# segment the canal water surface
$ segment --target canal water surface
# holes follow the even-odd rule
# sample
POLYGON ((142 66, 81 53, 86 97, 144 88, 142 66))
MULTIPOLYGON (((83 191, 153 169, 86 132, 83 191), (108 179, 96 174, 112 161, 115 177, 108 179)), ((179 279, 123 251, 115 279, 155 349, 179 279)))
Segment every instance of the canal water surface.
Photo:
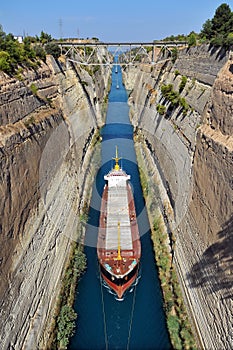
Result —
POLYGON ((156 350, 169 349, 171 348, 165 322, 165 318, 162 303, 162 296, 159 284, 150 235, 149 225, 140 183, 133 141, 133 131, 128 114, 127 93, 122 83, 122 75, 119 65, 117 74, 113 68, 112 79, 112 85, 109 97, 109 102, 105 127, 102 132, 103 141, 101 145, 102 165, 98 172, 94 183, 85 242, 85 251, 87 258, 87 269, 78 286, 75 307, 78 316, 75 334, 72 338, 69 346, 70 350, 82 349, 93 350, 107 349, 156 350), (118 301, 108 288, 102 284, 99 272, 96 249, 100 205, 104 182, 103 176, 110 171, 113 165, 112 157, 114 157, 116 145, 121 158, 121 166, 131 177, 131 184, 133 189, 139 229, 141 238, 142 252, 139 277, 136 283, 126 294, 123 301, 118 301))

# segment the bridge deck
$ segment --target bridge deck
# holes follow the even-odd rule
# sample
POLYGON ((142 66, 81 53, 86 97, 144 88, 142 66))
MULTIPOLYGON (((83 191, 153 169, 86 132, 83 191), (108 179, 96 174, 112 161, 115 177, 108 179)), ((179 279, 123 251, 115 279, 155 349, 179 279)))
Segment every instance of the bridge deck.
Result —
POLYGON ((128 46, 126 47, 141 46, 153 47, 170 46, 183 46, 187 45, 187 42, 175 41, 165 41, 145 42, 78 42, 74 41, 56 41, 56 44, 62 46, 73 46, 77 47, 90 46, 106 47, 112 46, 112 47, 116 46, 123 47, 128 46))

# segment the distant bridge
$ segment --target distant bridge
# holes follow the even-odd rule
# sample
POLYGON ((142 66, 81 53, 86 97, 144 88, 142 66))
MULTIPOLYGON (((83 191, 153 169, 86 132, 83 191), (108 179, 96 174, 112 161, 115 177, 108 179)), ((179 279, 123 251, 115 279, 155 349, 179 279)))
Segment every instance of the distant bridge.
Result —
POLYGON ((102 43, 104 42, 83 41, 76 39, 68 41, 60 41, 55 43, 61 48, 61 54, 66 56, 71 61, 84 65, 92 66, 101 65, 112 66, 116 64, 116 63, 122 66, 128 65, 147 64, 154 64, 155 54, 155 49, 160 48, 164 50, 169 50, 175 47, 186 47, 188 42, 173 41, 135 42, 110 42, 102 43), (107 50, 110 54, 106 55, 107 50))

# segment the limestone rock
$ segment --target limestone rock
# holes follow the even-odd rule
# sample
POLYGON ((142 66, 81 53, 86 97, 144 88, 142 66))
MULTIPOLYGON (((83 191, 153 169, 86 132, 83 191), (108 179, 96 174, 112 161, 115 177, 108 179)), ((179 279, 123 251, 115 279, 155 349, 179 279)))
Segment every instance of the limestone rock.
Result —
POLYGON ((126 73, 123 79, 135 80, 135 87, 130 96, 129 102, 131 107, 130 116, 136 132, 146 144, 150 155, 160 174, 161 184, 167 192, 174 215, 175 221, 170 215, 170 223, 176 237, 176 248, 175 261, 183 283, 183 290, 189 303, 202 346, 207 349, 232 349, 232 297, 233 293, 232 266, 233 227, 232 222, 233 207, 232 203, 233 193, 232 181, 233 167, 233 96, 232 92, 233 82, 233 64, 231 55, 222 49, 205 45, 180 51, 174 64, 163 56, 159 57, 151 74, 140 69, 134 77, 126 73), (180 96, 185 98, 191 108, 185 116, 179 106, 174 106, 161 95, 161 86, 171 84, 178 93, 182 75, 187 77, 187 82, 180 96), (165 115, 159 115, 156 107, 160 104, 166 105, 165 115), (151 100, 151 91, 156 91, 156 98, 151 100))
POLYGON ((103 116, 101 112, 102 99, 106 95, 110 71, 105 70, 94 82, 88 73, 78 67, 57 62, 51 57, 47 57, 47 63, 42 63, 38 72, 24 71, 20 80, 2 75, 0 86, 0 180, 0 211, 1 215, 0 230, 0 346, 2 350, 10 349, 36 349, 41 343, 43 350, 49 335, 45 326, 50 324, 54 306, 61 286, 61 281, 71 248, 71 244, 77 237, 77 229, 80 206, 85 197, 91 181, 88 177, 90 159, 92 152, 90 145, 95 129, 103 124, 103 116), (86 79, 88 87, 81 84, 86 79))

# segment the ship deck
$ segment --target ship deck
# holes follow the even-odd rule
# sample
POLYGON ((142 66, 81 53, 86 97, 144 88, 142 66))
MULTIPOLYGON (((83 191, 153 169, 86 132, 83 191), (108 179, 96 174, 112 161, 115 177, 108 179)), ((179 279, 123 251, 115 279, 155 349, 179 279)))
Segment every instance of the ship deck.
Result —
POLYGON ((141 255, 141 246, 133 195, 130 184, 127 182, 125 177, 111 176, 104 188, 101 204, 101 209, 97 247, 98 259, 105 269, 108 267, 110 272, 116 275, 123 275, 131 271, 135 263, 138 263, 141 255), (120 251, 121 259, 118 259, 119 249, 120 246, 120 251), (120 223, 120 227, 118 229, 118 223, 120 223))
POLYGON ((128 196, 126 183, 114 186, 108 188, 107 209, 106 237, 105 240, 105 250, 117 250, 118 246, 118 221, 120 224, 120 244, 121 250, 132 250, 132 238, 130 221, 129 214, 128 196))

